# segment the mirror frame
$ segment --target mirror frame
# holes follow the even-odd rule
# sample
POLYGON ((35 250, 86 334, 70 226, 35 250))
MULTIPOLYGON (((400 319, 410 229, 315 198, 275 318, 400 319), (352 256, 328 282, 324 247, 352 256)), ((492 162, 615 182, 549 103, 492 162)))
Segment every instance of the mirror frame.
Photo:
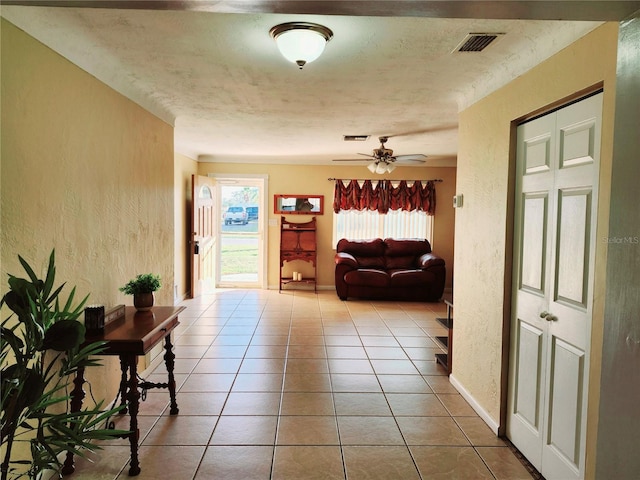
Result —
POLYGON ((324 195, 307 195, 303 194, 299 195, 289 194, 274 194, 274 214, 301 215, 322 215, 324 210, 324 195), (289 199, 295 199, 297 204, 298 201, 303 199, 308 200, 310 199, 315 200, 319 207, 311 210, 286 209, 283 204, 283 200, 287 200, 289 199))

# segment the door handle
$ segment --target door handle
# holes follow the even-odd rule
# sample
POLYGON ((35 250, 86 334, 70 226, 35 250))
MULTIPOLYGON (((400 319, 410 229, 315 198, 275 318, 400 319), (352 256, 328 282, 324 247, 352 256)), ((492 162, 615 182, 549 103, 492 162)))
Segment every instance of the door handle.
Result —
POLYGON ((195 241, 194 250, 194 254, 199 254, 199 242, 197 241, 195 241))
POLYGON ((546 311, 544 311, 540 313, 539 316, 547 321, 556 321, 558 320, 557 316, 554 315, 546 311))

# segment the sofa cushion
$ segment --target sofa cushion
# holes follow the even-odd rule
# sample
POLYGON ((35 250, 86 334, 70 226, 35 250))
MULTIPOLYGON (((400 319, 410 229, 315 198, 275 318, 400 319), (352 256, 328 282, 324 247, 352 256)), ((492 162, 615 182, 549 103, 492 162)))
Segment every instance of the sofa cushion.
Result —
POLYGON ((358 268, 364 268, 384 270, 386 267, 385 258, 381 256, 370 257, 364 256, 354 256, 358 264, 358 268))
POLYGON ((385 244, 383 240, 379 238, 371 240, 352 241, 345 239, 339 240, 336 248, 337 252, 345 252, 349 253, 355 257, 382 257, 385 253, 385 244))
POLYGON ((386 269, 390 270, 405 269, 413 269, 417 268, 416 257, 412 255, 408 256, 388 257, 386 259, 386 269))
POLYGON ((429 272, 421 270, 396 270, 394 271, 390 271, 390 281, 389 285, 392 287, 414 287, 420 285, 425 285, 425 288, 433 279, 433 275, 429 272))
POLYGON ((386 250, 385 255, 391 257, 413 256, 418 257, 423 254, 432 252, 428 240, 424 239, 405 239, 399 240, 388 238, 383 241, 386 245, 386 250))
POLYGON ((360 269, 348 272, 344 275, 344 279, 347 284, 360 286, 383 287, 388 287, 390 280, 390 276, 385 271, 374 269, 360 269))

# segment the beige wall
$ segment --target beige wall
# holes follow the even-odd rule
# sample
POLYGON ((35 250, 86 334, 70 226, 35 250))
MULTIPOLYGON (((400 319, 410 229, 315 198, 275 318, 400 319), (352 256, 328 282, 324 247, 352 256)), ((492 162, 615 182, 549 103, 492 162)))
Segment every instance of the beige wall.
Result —
MULTIPOLYGON (((198 170, 199 175, 206 175, 210 173, 227 174, 268 174, 268 209, 269 219, 278 219, 278 226, 269 228, 267 240, 268 244, 268 284, 270 288, 278 288, 279 274, 279 222, 281 215, 273 213, 273 194, 303 194, 324 195, 324 215, 317 215, 318 263, 318 287, 323 288, 330 288, 334 286, 334 261, 335 247, 332 243, 332 208, 334 183, 327 178, 339 178, 442 179, 442 183, 436 184, 437 205, 434 226, 433 250, 444 258, 447 266, 447 286, 451 287, 453 267, 454 211, 451 200, 455 190, 456 169, 449 167, 399 167, 390 176, 372 177, 364 165, 356 166, 279 165, 245 164, 199 163, 198 170)), ((286 218, 291 221, 303 221, 312 217, 294 215, 286 218)), ((301 268, 303 275, 308 273, 301 268)))
MULTIPOLYGON (((513 182, 510 176, 513 166, 510 137, 512 122, 594 85, 602 83, 604 87, 603 120, 597 239, 606 236, 613 137, 613 119, 615 95, 617 24, 609 23, 599 28, 501 89, 462 112, 460 116, 460 145, 458 161, 458 193, 464 194, 464 207, 457 212, 455 252, 455 347, 453 363, 453 379, 461 385, 498 425, 500 421, 501 396, 505 391, 501 388, 503 319, 509 319, 511 235, 513 213, 510 209, 513 182)), ((607 246, 599 241, 596 252, 596 276, 590 378, 590 416, 597 411, 602 323, 602 297, 607 246)))
MULTIPOLYGON (((108 307, 121 303, 132 305, 132 300, 117 289, 136 274, 150 271, 161 275, 164 286, 157 294, 157 303, 173 304, 172 285, 174 281, 174 187, 173 128, 106 86, 2 19, 1 34, 2 45, 1 72, 2 101, 1 158, 1 258, 2 292, 7 291, 6 276, 8 272, 22 276, 23 272, 17 258, 19 253, 41 272, 52 248, 56 248, 57 282, 67 281, 69 287, 76 285, 80 298, 90 292, 89 303, 101 303, 108 307)), ((119 363, 108 358, 103 369, 89 369, 88 375, 96 398, 113 399, 119 380, 119 363)))
POLYGON ((184 299, 190 291, 190 260, 189 243, 191 231, 191 227, 192 175, 197 175, 198 165, 196 161, 183 155, 175 153, 175 162, 174 192, 175 256, 175 294, 178 300, 184 299))

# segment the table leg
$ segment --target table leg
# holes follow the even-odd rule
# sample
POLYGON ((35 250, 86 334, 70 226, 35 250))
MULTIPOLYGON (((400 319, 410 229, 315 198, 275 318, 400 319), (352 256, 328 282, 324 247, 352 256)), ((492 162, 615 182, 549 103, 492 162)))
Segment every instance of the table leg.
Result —
POLYGON ((120 358, 121 376, 119 393, 121 401, 120 406, 124 407, 119 413, 124 415, 128 412, 126 397, 127 393, 128 381, 127 375, 128 371, 128 367, 127 360, 125 356, 121 355, 120 358))
POLYGON ((175 356, 172 350, 173 347, 170 338, 170 334, 165 337, 165 352, 164 359, 168 374, 168 387, 170 395, 170 415, 177 415, 179 411, 176 398, 176 384, 174 376, 175 356))
POLYGON ((128 387, 126 397, 129 409, 130 421, 130 433, 129 437, 131 450, 131 457, 129 473, 130 476, 135 476, 139 474, 141 470, 139 465, 138 452, 138 448, 139 434, 137 416, 139 408, 139 402, 140 394, 138 390, 137 365, 137 355, 120 356, 122 362, 124 357, 124 362, 128 364, 129 372, 128 387))
MULTIPOLYGON (((84 376, 84 367, 79 367, 76 373, 76 375, 73 381, 74 385, 74 389, 71 393, 71 397, 70 412, 81 412, 83 400, 85 396, 85 393, 83 389, 83 385, 85 381, 84 376)), ((72 452, 68 451, 66 457, 62 470, 62 475, 67 475, 72 473, 75 471, 74 456, 72 452)))

